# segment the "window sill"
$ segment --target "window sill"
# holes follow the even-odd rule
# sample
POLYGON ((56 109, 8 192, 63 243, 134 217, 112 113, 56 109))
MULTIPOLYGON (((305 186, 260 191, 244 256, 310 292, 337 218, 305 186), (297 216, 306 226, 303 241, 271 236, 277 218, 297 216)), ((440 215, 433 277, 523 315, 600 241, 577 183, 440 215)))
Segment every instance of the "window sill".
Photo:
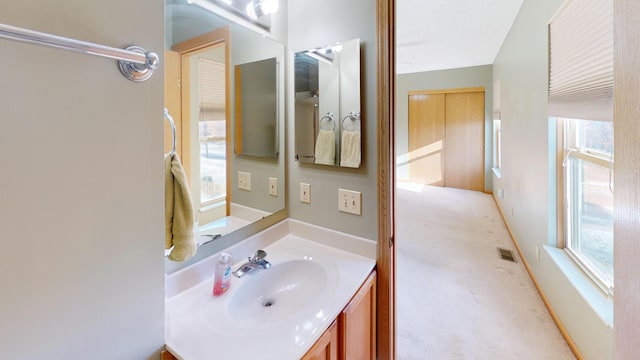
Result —
POLYGON ((549 246, 543 246, 546 252, 574 287, 580 295, 599 317, 609 328, 613 328, 613 298, 604 293, 582 270, 569 256, 564 250, 549 246))

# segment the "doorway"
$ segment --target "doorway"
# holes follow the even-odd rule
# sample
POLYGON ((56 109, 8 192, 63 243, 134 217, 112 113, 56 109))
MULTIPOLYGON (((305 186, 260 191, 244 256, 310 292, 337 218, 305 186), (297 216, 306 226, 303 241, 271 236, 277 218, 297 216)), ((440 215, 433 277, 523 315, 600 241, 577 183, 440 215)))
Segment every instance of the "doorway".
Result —
MULTIPOLYGON (((230 42, 228 29, 223 27, 174 45, 171 51, 165 51, 166 64, 165 71, 165 105, 174 116, 178 140, 177 153, 181 158, 192 192, 192 198, 200 226, 230 216, 230 180, 231 165, 230 161, 231 145, 229 67, 230 42)), ((167 137, 167 131, 165 131, 165 144, 167 137)))
POLYGON ((409 180, 414 183, 479 191, 484 191, 484 95, 484 88, 458 89, 430 91, 409 91, 409 117, 408 121, 409 131, 409 180))

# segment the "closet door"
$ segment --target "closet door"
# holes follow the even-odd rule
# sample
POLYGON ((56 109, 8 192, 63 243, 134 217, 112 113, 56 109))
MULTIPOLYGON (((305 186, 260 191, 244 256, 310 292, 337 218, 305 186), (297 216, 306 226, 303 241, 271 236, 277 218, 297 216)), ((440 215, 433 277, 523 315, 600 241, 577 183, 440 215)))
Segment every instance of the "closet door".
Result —
POLYGON ((408 141, 409 149, 409 180, 413 183, 445 186, 444 168, 445 105, 445 93, 439 94, 417 94, 409 95, 409 114, 408 127, 409 137, 408 141))
POLYGON ((478 191, 484 191, 484 92, 468 92, 464 93, 446 93, 445 109, 446 117, 445 166, 445 186, 450 187, 478 191))

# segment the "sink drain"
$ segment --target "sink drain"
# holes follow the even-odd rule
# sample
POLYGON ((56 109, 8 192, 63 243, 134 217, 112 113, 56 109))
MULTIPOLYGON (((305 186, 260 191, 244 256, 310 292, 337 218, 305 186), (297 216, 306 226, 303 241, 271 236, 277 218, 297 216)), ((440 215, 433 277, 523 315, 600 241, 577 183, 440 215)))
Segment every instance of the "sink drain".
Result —
POLYGON ((274 305, 275 303, 275 299, 267 298, 268 299, 263 299, 262 304, 263 307, 270 307, 274 305))

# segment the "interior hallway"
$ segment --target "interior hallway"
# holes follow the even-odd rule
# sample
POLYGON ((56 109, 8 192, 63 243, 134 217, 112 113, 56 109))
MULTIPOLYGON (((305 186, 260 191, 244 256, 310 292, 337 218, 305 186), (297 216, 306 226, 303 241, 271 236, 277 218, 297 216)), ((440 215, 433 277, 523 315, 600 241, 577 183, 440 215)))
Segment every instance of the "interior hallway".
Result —
POLYGON ((399 360, 452 359, 576 359, 558 330, 521 262, 491 195, 473 191, 399 183, 396 195, 396 267, 397 354, 399 360), (512 250, 518 263, 513 263, 500 258, 497 247, 512 250))

